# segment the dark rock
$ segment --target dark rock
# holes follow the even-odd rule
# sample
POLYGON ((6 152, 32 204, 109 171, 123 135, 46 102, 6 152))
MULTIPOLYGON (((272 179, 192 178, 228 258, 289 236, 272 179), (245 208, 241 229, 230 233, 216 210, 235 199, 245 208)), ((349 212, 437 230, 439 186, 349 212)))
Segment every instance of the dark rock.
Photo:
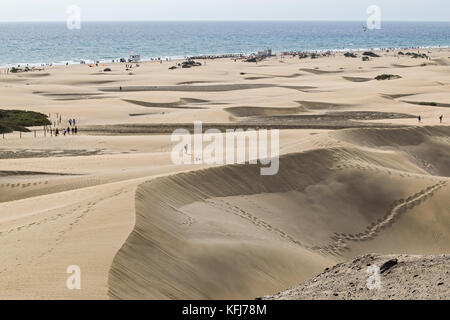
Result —
POLYGON ((398 264, 398 260, 396 259, 392 259, 386 262, 381 266, 380 271, 381 274, 392 268, 394 266, 398 264))
POLYGON ((189 59, 189 60, 182 62, 181 67, 184 68, 189 68, 199 66, 203 65, 199 62, 195 62, 194 60, 189 59))
POLYGON ((425 54, 423 54, 412 52, 407 52, 406 55, 411 57, 412 58, 427 58, 429 57, 425 54))
POLYGON ((370 51, 366 52, 363 53, 364 56, 373 57, 380 57, 379 55, 370 51))

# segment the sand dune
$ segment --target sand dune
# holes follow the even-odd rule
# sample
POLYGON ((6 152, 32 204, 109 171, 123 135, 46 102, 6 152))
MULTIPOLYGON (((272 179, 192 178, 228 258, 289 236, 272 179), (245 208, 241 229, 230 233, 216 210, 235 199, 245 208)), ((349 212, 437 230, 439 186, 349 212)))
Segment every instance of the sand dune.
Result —
POLYGON ((246 75, 250 74, 253 76, 244 78, 246 80, 258 80, 262 79, 281 78, 285 78, 289 79, 292 78, 296 78, 301 76, 303 75, 299 73, 295 73, 288 75, 279 75, 269 74, 249 73, 243 73, 240 75, 246 75))
POLYGON ((34 92, 34 94, 43 95, 41 96, 49 97, 53 100, 58 101, 74 101, 78 100, 95 99, 101 99, 108 98, 107 96, 103 95, 100 93, 56 93, 38 92, 34 92))
POLYGON ((411 101, 401 100, 401 101, 406 103, 420 105, 424 106, 441 107, 449 108, 450 106, 450 104, 446 103, 433 102, 419 101, 411 101))
POLYGON ((67 174, 60 173, 62 174, 55 173, 45 172, 22 171, 0 171, 0 175, 1 177, 18 176, 35 176, 58 175, 67 175, 67 174))
POLYGON ((185 109, 205 109, 201 107, 196 107, 188 106, 183 104, 182 101, 170 103, 154 103, 142 101, 123 99, 123 101, 141 106, 151 108, 164 108, 185 109))
POLYGON ((434 62, 437 62, 435 63, 441 66, 448 66, 450 63, 449 64, 448 59, 438 58, 440 59, 433 59, 434 62))
MULTIPOLYGON (((306 86, 287 86, 271 84, 224 84, 222 85, 198 85, 192 86, 188 85, 176 86, 133 86, 123 87, 122 90, 124 92, 134 92, 145 91, 149 92, 154 91, 169 91, 194 92, 222 92, 242 90, 267 88, 276 87, 298 90, 300 91, 303 90, 313 89, 316 87, 306 86)), ((101 88, 100 90, 104 92, 120 92, 120 88, 101 88)))
POLYGON ((366 82, 374 80, 372 78, 356 77, 352 77, 344 76, 343 78, 346 80, 353 82, 366 82))
POLYGON ((224 109, 235 117, 237 117, 265 116, 284 115, 295 114, 306 111, 305 109, 300 107, 294 108, 280 108, 258 107, 231 107, 224 109))
MULTIPOLYGON (((342 114, 333 114, 331 113, 306 116, 292 115, 287 116, 283 115, 265 116, 250 118, 242 122, 220 123, 216 122, 206 123, 202 123, 203 131, 210 129, 217 129, 223 132, 226 130, 235 130, 240 129, 245 130, 258 128, 261 129, 277 129, 281 130, 296 129, 331 129, 364 128, 371 127, 375 128, 398 127, 402 127, 402 125, 395 125, 373 122, 368 123, 352 120, 401 119, 411 119, 416 117, 404 114, 381 113, 367 112, 357 113, 349 112, 342 114)), ((128 124, 102 125, 82 126, 81 128, 85 134, 101 136, 104 135, 144 135, 169 134, 178 129, 184 129, 190 132, 194 132, 194 125, 191 123, 168 123, 164 124, 142 123, 132 123, 128 124)))
MULTIPOLYGON (((361 254, 368 250, 384 253, 401 252, 410 253, 435 252, 449 249, 450 237, 447 231, 450 224, 448 209, 450 202, 446 196, 450 189, 447 177, 428 174, 420 164, 413 161, 400 150, 367 150, 346 147, 322 149, 283 156, 280 161, 280 173, 270 177, 259 176, 259 167, 252 165, 237 165, 209 169, 156 179, 140 186, 136 195, 136 225, 133 232, 115 258, 110 273, 110 297, 124 299, 137 298, 154 299, 249 298, 260 296, 293 279, 308 279, 311 270, 321 270, 324 264, 361 254), (433 218, 442 222, 438 225, 434 223, 433 218), (420 241, 416 236, 419 231, 421 235, 420 241), (426 210, 431 204, 433 211, 426 210)), ((439 164, 443 160, 435 147, 425 143, 423 147, 439 164)), ((416 140, 407 132, 390 132, 386 134, 412 140, 407 145, 416 146, 416 140)), ((342 133, 346 138, 354 133, 361 138, 372 135, 364 129, 362 134, 356 130, 342 133)), ((427 138, 431 135, 425 130, 416 134, 427 138)), ((434 173, 446 174, 443 166, 434 173)), ((381 137, 385 129, 379 129, 381 137)))
POLYGON ((339 138, 361 146, 366 146, 387 148, 402 151, 407 155, 409 160, 430 174, 435 175, 450 177, 450 168, 449 163, 450 151, 449 146, 450 128, 448 127, 432 127, 412 128, 390 129, 376 130, 378 129, 368 129, 348 130, 336 133, 339 138))
POLYGON ((306 101, 298 101, 299 104, 304 107, 311 110, 329 110, 347 108, 351 106, 347 105, 326 102, 306 101))
POLYGON ((409 93, 411 94, 405 93, 407 94, 382 94, 381 96, 385 98, 393 100, 395 99, 411 96, 416 95, 416 93, 409 93))
POLYGON ((325 70, 315 69, 303 68, 299 70, 307 72, 317 75, 328 74, 335 74, 344 72, 342 70, 334 71, 325 70))
POLYGON ((25 78, 35 78, 46 77, 50 76, 50 73, 28 73, 26 74, 18 75, 18 77, 25 78))
POLYGON ((54 123, 57 114, 62 116, 61 128, 67 127, 69 118, 77 118, 78 135, 55 136, 44 135, 42 127, 32 127, 29 133, 12 132, 0 137, 0 239, 3 253, 0 257, 0 298, 91 299, 123 298, 178 299, 254 298, 281 291, 300 283, 339 263, 370 253, 388 254, 441 255, 449 252, 450 235, 449 206, 449 140, 448 49, 426 49, 426 53, 436 62, 422 67, 402 67, 422 62, 390 52, 368 62, 345 58, 342 53, 317 59, 269 58, 256 65, 230 59, 217 59, 197 68, 168 71, 173 62, 144 62, 130 74, 122 63, 108 64, 113 71, 107 74, 100 68, 81 65, 45 67, 44 73, 0 74, 1 109, 23 109, 49 114, 54 123), (259 165, 199 166, 173 164, 170 156, 173 146, 171 133, 183 127, 193 132, 193 121, 203 121, 203 129, 280 129, 280 171, 278 175, 262 178, 259 165), (82 290, 68 290, 66 268, 74 263, 82 269, 82 290), (402 79, 395 81, 369 81, 382 73, 401 74, 402 79))

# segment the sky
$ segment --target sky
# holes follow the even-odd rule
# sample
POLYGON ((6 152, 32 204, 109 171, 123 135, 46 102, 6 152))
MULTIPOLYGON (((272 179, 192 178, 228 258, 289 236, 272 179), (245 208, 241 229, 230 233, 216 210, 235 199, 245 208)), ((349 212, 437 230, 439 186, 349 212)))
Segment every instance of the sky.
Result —
POLYGON ((382 20, 389 21, 450 21, 450 0, 299 0, 136 0, 1 0, 0 15, 0 22, 33 21, 65 21, 68 17, 67 8, 72 5, 77 5, 81 10, 81 21, 153 21, 196 20, 315 20, 338 21, 365 21, 369 15, 365 12, 370 5, 376 5, 380 7, 382 20))

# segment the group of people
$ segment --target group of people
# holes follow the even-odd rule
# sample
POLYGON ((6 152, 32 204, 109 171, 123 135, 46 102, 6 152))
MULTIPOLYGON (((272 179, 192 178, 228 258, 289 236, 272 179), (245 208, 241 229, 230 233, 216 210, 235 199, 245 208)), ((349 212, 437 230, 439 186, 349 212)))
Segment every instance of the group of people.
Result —
MULTIPOLYGON (((78 132, 77 122, 75 118, 71 118, 67 120, 69 125, 67 128, 61 129, 58 126, 62 124, 62 117, 58 112, 56 115, 56 121, 53 121, 53 127, 48 128, 46 127, 45 126, 44 130, 49 132, 51 136, 58 136, 61 134, 65 136, 68 134, 76 135, 78 132)), ((51 114, 49 114, 50 119, 51 118, 51 114)))
MULTIPOLYGON (((440 123, 443 123, 443 120, 444 116, 442 115, 440 115, 439 118, 440 123)), ((421 123, 422 122, 422 118, 420 114, 418 117, 418 122, 421 123)))
MULTIPOLYGON (((78 128, 76 127, 68 127, 67 129, 63 129, 60 133, 60 129, 59 128, 55 128, 54 131, 55 136, 59 136, 57 135, 62 134, 65 136, 66 134, 70 134, 75 135, 78 133, 78 128)), ((50 129, 51 135, 53 135, 53 129, 50 129)))

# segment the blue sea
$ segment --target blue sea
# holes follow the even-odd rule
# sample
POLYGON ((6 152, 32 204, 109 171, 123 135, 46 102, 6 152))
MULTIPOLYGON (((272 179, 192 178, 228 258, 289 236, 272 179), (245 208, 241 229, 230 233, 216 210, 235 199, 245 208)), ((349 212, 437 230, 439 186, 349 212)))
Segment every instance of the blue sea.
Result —
POLYGON ((82 60, 89 61, 108 61, 122 57, 127 58, 131 53, 138 54, 145 60, 161 57, 182 58, 187 56, 250 53, 269 48, 276 52, 296 50, 334 50, 415 47, 450 47, 450 22, 384 22, 380 30, 364 30, 365 22, 84 22, 79 30, 69 30, 64 22, 58 23, 0 23, 0 66, 10 66, 18 64, 65 63, 78 63, 82 60))

